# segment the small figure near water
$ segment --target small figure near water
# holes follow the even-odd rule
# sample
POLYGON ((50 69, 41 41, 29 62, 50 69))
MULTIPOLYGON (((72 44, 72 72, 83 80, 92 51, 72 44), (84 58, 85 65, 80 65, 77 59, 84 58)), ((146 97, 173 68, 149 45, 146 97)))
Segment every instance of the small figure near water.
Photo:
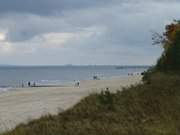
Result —
POLYGON ((28 85, 28 87, 31 87, 31 82, 29 80, 28 85))
POLYGON ((36 82, 34 82, 31 84, 30 80, 28 83, 28 87, 36 87, 36 82))
POLYGON ((93 80, 100 80, 100 79, 96 74, 94 77, 93 75, 93 80))
POLYGON ((75 84, 76 87, 79 87, 80 86, 80 82, 78 80, 75 84))
POLYGON ((133 76, 133 73, 128 73, 128 76, 133 76))

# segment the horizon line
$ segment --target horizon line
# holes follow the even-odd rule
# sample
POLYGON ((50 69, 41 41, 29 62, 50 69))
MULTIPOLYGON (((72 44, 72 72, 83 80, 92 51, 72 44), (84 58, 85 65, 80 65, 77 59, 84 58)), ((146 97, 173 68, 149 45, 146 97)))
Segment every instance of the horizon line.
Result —
POLYGON ((130 65, 126 64, 127 65, 123 64, 65 64, 59 65, 61 64, 54 65, 56 64, 52 65, 47 65, 49 64, 45 65, 46 64, 38 65, 39 64, 35 65, 35 64, 30 65, 16 64, 0 64, 0 68, 2 66, 14 66, 29 67, 34 67, 47 66, 51 67, 60 66, 155 66, 153 64, 149 65, 151 64, 139 64, 135 65, 129 64, 130 65))

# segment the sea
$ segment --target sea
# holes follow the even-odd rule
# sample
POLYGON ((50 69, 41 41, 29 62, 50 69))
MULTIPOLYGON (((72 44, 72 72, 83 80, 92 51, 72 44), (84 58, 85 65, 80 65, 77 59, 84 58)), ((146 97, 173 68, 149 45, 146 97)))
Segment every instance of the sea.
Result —
POLYGON ((13 88, 22 87, 27 87, 29 82, 34 85, 39 86, 49 85, 54 86, 56 85, 61 86, 67 86, 72 84, 77 81, 84 80, 92 80, 93 76, 97 76, 99 79, 103 79, 115 77, 121 77, 128 76, 128 74, 140 73, 145 71, 150 67, 148 66, 77 66, 68 65, 64 66, 0 66, 0 92, 9 90, 13 88))

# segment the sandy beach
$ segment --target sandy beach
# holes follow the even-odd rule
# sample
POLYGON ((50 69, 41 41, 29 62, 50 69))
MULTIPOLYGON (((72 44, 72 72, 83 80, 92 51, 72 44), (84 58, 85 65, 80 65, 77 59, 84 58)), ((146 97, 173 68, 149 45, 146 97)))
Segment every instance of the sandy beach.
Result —
POLYGON ((13 128, 18 124, 23 122, 24 123, 28 122, 30 120, 35 119, 47 114, 56 114, 60 111, 66 110, 74 105, 78 102, 84 97, 89 95, 90 93, 99 92, 107 87, 109 87, 111 91, 121 90, 122 87, 129 86, 133 84, 139 83, 141 80, 141 76, 135 75, 133 76, 118 78, 119 77, 108 79, 100 80, 96 80, 80 81, 80 86, 78 87, 73 86, 69 87, 50 87, 28 88, 18 88, 11 91, 4 92, 0 93, 0 132, 2 132, 8 129, 12 129, 13 128))

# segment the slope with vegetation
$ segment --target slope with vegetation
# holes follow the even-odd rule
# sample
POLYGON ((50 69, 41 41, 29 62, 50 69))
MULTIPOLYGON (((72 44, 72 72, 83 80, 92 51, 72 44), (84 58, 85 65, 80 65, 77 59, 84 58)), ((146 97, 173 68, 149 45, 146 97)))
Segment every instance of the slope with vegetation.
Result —
POLYGON ((111 93, 108 91, 101 92, 100 94, 95 94, 91 95, 80 101, 77 105, 70 109, 64 112, 57 115, 52 116, 52 115, 45 116, 37 120, 32 121, 27 124, 22 124, 18 126, 13 130, 2 134, 3 135, 179 135, 180 133, 180 76, 177 74, 180 68, 180 23, 177 21, 166 27, 166 31, 164 35, 159 37, 159 41, 163 44, 164 50, 162 56, 158 61, 157 65, 151 69, 145 74, 144 79, 144 83, 138 85, 125 88, 121 91, 117 91, 117 93, 111 93))
POLYGON ((154 33, 153 40, 154 40, 154 44, 160 44, 163 48, 163 52, 161 56, 158 60, 156 65, 150 69, 149 70, 149 71, 145 73, 144 78, 144 80, 148 81, 148 76, 154 75, 152 74, 158 72, 163 72, 167 74, 179 74, 180 72, 180 21, 175 20, 174 22, 166 26, 166 31, 162 34, 164 35, 157 34, 159 33, 154 33))

